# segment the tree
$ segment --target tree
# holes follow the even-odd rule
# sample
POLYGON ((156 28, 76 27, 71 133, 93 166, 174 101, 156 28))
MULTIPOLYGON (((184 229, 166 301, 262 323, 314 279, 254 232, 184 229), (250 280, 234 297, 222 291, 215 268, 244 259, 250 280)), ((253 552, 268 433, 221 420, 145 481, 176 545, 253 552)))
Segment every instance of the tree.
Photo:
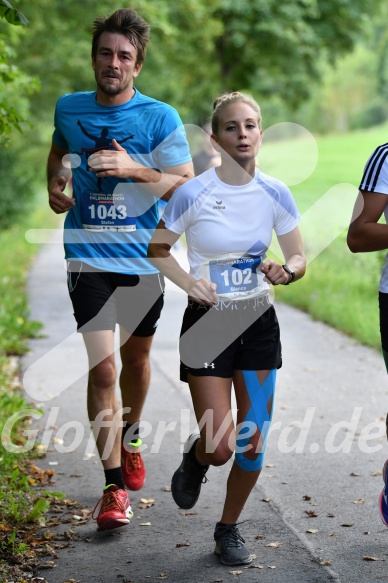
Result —
MULTIPOLYGON (((250 91, 260 99, 268 97, 282 100, 294 108, 308 97, 312 83, 320 74, 319 61, 324 58, 331 62, 352 49, 355 41, 362 31, 369 14, 377 8, 382 0, 376 0, 371 7, 369 0, 257 0, 181 0, 178 4, 168 0, 137 0, 136 10, 151 23, 151 40, 145 66, 136 84, 144 92, 177 106, 185 121, 202 122, 211 108, 212 99, 221 91, 238 89, 250 91)), ((107 14, 122 6, 122 2, 103 0, 41 0, 28 6, 32 24, 23 36, 23 63, 27 63, 30 74, 43 75, 45 94, 31 99, 34 115, 44 118, 52 114, 56 99, 61 93, 94 88, 93 74, 87 62, 90 58, 90 34, 93 18, 98 15, 107 14)))
MULTIPOLYGON (((5 141, 14 127, 22 132, 22 124, 25 120, 28 109, 28 103, 27 96, 31 94, 37 87, 37 80, 25 74, 16 66, 10 63, 15 56, 15 51, 4 41, 4 35, 0 35, 0 116, 0 141, 5 141)), ((27 25, 28 21, 21 12, 13 8, 7 0, 0 0, 0 17, 5 19, 10 25, 27 25)))

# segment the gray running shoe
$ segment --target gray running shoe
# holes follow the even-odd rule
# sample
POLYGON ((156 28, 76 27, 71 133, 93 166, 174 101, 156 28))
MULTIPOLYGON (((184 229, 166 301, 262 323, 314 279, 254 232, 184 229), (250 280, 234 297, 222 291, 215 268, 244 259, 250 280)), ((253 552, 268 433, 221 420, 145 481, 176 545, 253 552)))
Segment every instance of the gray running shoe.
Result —
POLYGON ((199 438, 200 434, 191 434, 185 443, 182 463, 173 475, 171 485, 172 496, 176 504, 183 509, 191 509, 196 503, 199 497, 202 483, 206 483, 207 479, 205 475, 209 467, 208 465, 202 466, 194 461, 189 453, 199 438))
POLYGON ((216 543, 214 552, 219 556, 221 563, 228 565, 235 565, 251 563, 253 559, 249 551, 245 545, 245 541, 239 532, 237 525, 226 525, 218 523, 217 522, 214 534, 214 538, 216 543))

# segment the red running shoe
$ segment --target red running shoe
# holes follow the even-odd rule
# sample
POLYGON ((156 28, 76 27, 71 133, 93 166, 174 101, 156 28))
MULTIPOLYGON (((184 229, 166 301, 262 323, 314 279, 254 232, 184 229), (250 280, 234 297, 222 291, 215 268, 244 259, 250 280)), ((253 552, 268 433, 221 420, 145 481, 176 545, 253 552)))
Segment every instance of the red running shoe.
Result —
POLYGON ((126 445, 122 444, 121 453, 121 465, 124 482, 128 489, 134 491, 140 490, 144 486, 146 472, 143 460, 142 459, 140 451, 137 449, 142 445, 142 441, 139 437, 136 441, 132 441, 126 445))
POLYGON ((113 529, 127 525, 132 517, 133 513, 130 504, 130 500, 128 495, 125 490, 120 489, 115 485, 109 485, 104 488, 104 492, 102 498, 97 502, 91 517, 97 521, 97 530, 101 531, 113 529), (100 507, 97 517, 95 517, 95 512, 99 505, 100 507))

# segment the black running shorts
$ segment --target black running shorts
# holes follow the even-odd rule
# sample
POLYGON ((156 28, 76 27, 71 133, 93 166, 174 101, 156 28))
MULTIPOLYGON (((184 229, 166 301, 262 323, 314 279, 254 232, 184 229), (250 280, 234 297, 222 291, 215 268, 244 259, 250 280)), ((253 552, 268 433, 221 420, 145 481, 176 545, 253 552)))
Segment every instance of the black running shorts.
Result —
POLYGON ((379 292, 379 306, 380 324, 381 344, 384 351, 388 353, 388 293, 379 292))
POLYGON ((114 331, 117 323, 125 329, 129 334, 143 337, 152 336, 155 332, 164 302, 164 281, 161 274, 137 275, 132 275, 101 271, 79 261, 68 261, 68 288, 74 311, 78 331, 82 333, 91 331, 108 330, 114 331))
POLYGON ((250 300, 228 301, 219 302, 215 307, 207 307, 190 300, 184 313, 180 341, 180 380, 187 382, 187 373, 197 376, 214 376, 226 378, 232 377, 234 370, 267 370, 280 368, 282 364, 280 333, 279 326, 275 310, 266 295, 264 298, 255 298, 250 300))

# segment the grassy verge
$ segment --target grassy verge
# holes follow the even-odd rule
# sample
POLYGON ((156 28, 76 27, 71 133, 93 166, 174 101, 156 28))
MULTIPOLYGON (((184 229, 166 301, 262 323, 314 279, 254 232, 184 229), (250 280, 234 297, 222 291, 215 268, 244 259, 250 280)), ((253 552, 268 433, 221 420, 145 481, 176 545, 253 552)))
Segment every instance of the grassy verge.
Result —
MULTIPOLYGON (((302 216, 300 226, 307 254, 309 259, 306 276, 294 286, 276 288, 276 299, 289 303, 308 312, 315 318, 325 322, 345 332, 363 343, 376 348, 380 348, 377 289, 385 253, 351 254, 346 245, 346 234, 364 165, 375 147, 387 141, 387 124, 363 131, 341 135, 317 137, 318 155, 316 168, 302 183, 290 186, 302 216)), ((294 140, 265 144, 265 140, 258 164, 264 171, 281 179, 290 174, 293 165, 304 164, 306 152, 306 142, 294 140)))
POLYGON ((21 395, 18 377, 18 357, 26 352, 28 339, 39 334, 40 324, 29 320, 28 304, 25 285, 29 267, 37 248, 25 242, 25 230, 33 225, 36 228, 54 226, 56 218, 49 210, 43 193, 36 203, 36 210, 31 213, 25 223, 16 225, 11 229, 0 232, 0 417, 0 433, 2 437, 0 450, 0 581, 27 581, 34 569, 39 563, 38 557, 47 554, 47 541, 42 541, 37 534, 43 524, 50 505, 49 500, 54 498, 58 504, 61 497, 60 493, 51 493, 44 489, 51 480, 50 472, 40 470, 30 455, 12 452, 9 443, 20 445, 27 441, 22 432, 28 425, 28 419, 16 426, 8 437, 3 430, 5 425, 12 415, 31 406, 26 403, 21 395))

